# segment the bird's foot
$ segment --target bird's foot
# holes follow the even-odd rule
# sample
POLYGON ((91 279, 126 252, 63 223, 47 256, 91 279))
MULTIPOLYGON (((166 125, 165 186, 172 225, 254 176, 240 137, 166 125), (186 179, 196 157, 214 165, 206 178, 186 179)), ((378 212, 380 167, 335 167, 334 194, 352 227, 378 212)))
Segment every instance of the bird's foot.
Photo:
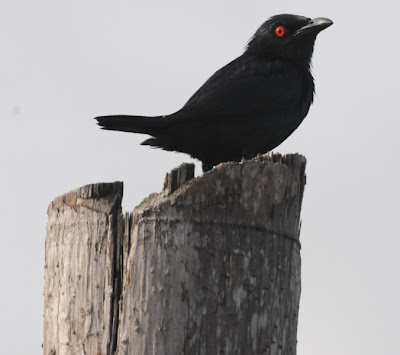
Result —
POLYGON ((221 162, 223 163, 219 163, 216 167, 216 168, 220 168, 224 166, 228 165, 232 162, 221 162))

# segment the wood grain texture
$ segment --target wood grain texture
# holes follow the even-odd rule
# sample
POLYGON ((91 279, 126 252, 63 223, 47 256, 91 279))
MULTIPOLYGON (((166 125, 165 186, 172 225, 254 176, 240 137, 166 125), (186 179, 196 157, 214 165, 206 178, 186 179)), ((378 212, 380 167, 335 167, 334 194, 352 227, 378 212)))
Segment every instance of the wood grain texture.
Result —
POLYGON ((46 245, 44 304, 44 339, 43 348, 44 354, 111 354, 115 348, 118 322, 118 299, 120 292, 118 281, 120 247, 122 228, 121 200, 123 186, 121 182, 109 184, 98 184, 82 187, 55 199, 49 206, 46 245))
POLYGON ((153 195, 127 216, 125 221, 123 284, 118 347, 119 354, 295 354, 300 286, 300 252, 299 233, 300 211, 305 179, 305 158, 297 155, 285 157, 275 156, 247 161, 242 164, 225 164, 188 183, 171 195, 153 195))
POLYGON ((44 354, 214 354, 296 354, 298 311, 300 292, 300 211, 305 182, 305 158, 299 155, 270 155, 239 163, 223 164, 198 178, 193 178, 193 165, 186 164, 174 170, 166 177, 163 192, 149 196, 131 213, 121 214, 122 183, 89 185, 58 198, 50 205, 46 244, 45 299, 45 329, 44 354))

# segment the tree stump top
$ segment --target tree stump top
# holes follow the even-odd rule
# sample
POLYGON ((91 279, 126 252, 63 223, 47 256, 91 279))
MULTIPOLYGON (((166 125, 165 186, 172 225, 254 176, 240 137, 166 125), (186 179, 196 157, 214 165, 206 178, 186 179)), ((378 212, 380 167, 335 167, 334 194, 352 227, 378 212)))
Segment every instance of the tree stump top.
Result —
POLYGON ((272 154, 237 163, 224 163, 194 179, 194 164, 184 164, 166 175, 163 191, 149 196, 133 212, 122 214, 123 182, 101 183, 84 186, 56 198, 49 206, 46 245, 44 305, 44 354, 214 354, 296 354, 298 310, 300 295, 300 212, 305 180, 306 159, 300 155, 286 155, 272 154))
MULTIPOLYGON (((220 201, 224 208, 237 208, 235 215, 242 217, 234 222, 246 224, 248 220, 254 221, 255 227, 283 233, 286 237, 299 241, 300 212, 306 178, 305 174, 306 158, 299 154, 269 154, 258 156, 248 161, 224 163, 198 177, 194 178, 194 164, 183 164, 166 175, 164 189, 161 193, 154 193, 145 198, 142 202, 133 212, 134 217, 144 214, 149 210, 156 210, 162 208, 168 208, 172 204, 181 203, 183 208, 187 207, 194 209, 193 215, 196 215, 195 211, 214 203, 220 201), (281 210, 282 206, 294 206, 289 210, 281 210), (231 196, 241 194, 239 202, 231 196), (289 199, 297 200, 286 204, 281 202, 289 199), (237 204, 229 205, 229 201, 235 200, 237 204), (259 202, 261 195, 263 200, 259 202), (297 182, 293 186, 293 181, 297 182)), ((211 223, 219 213, 210 210, 208 214, 211 223)))

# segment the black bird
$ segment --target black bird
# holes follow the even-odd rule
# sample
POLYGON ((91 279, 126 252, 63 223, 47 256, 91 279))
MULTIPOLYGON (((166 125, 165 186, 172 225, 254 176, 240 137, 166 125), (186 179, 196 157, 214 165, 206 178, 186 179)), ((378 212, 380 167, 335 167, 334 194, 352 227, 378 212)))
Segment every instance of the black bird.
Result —
POLYGON ((305 117, 313 100, 314 84, 310 69, 311 59, 315 40, 318 33, 331 25, 332 21, 326 18, 318 18, 312 19, 295 15, 283 14, 274 16, 261 25, 249 42, 243 54, 219 70, 207 80, 179 111, 170 115, 153 117, 117 115, 97 117, 98 124, 104 129, 147 134, 153 137, 141 143, 169 151, 183 152, 202 161, 203 171, 210 170, 213 166, 223 162, 252 158, 259 153, 266 153, 280 144, 298 127, 305 117))

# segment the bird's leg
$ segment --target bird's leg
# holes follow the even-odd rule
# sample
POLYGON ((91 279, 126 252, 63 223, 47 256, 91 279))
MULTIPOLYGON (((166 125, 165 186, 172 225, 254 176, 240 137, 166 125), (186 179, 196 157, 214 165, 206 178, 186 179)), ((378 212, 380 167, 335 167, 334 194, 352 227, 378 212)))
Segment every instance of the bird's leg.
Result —
POLYGON ((207 162, 202 162, 202 167, 203 173, 204 173, 212 169, 213 167, 213 165, 207 162))
POLYGON ((245 160, 250 160, 254 157, 254 153, 253 155, 245 146, 242 150, 242 158, 241 160, 242 164, 245 160))

